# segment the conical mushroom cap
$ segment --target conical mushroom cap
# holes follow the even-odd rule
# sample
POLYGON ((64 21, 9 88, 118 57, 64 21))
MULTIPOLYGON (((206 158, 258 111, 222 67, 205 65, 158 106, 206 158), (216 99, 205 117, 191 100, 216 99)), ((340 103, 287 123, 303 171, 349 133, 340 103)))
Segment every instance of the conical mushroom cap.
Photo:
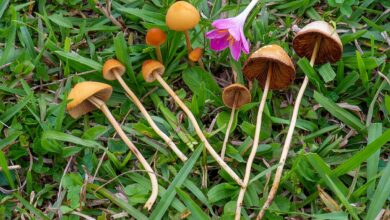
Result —
POLYGON ((167 12, 166 17, 166 23, 170 30, 171 29, 177 31, 185 31, 193 28, 199 23, 200 19, 200 15, 198 10, 191 4, 187 2, 183 1, 178 1, 173 4, 170 7, 167 12))
POLYGON ((153 74, 158 74, 162 76, 164 72, 165 68, 161 63, 155 60, 145 60, 142 66, 142 71, 143 77, 146 82, 152 82, 156 80, 155 75, 153 74))
POLYGON ((188 56, 191 61, 196 62, 201 58, 203 54, 203 50, 199 47, 196 48, 190 52, 189 56, 188 56))
POLYGON ((164 31, 158 28, 152 28, 148 30, 146 36, 146 44, 154 46, 159 46, 165 42, 166 40, 166 35, 164 31))
POLYGON ((116 80, 116 78, 114 72, 115 70, 121 77, 125 72, 125 66, 117 60, 115 59, 109 59, 104 63, 102 71, 103 75, 103 77, 107 80, 116 80))
POLYGON ((283 89, 289 86, 295 78, 295 68, 290 58, 286 52, 280 46, 276 45, 268 45, 259 49, 252 54, 250 56, 244 65, 243 70, 246 77, 250 80, 257 79, 262 87, 264 88, 266 81, 269 67, 273 66, 272 67, 272 74, 270 82, 270 89, 274 89, 276 90, 283 89))
POLYGON ((234 102, 235 97, 237 97, 236 106, 236 108, 239 108, 244 105, 250 102, 251 100, 251 95, 249 90, 243 85, 238 83, 234 83, 224 88, 222 95, 222 99, 225 105, 230 108, 233 108, 234 102))
POLYGON ((68 96, 68 100, 72 100, 67 104, 67 111, 73 118, 77 118, 95 109, 96 108, 93 104, 88 101, 88 97, 89 98, 93 96, 100 99, 105 102, 109 99, 112 93, 112 87, 107 84, 98 82, 86 81, 87 82, 82 82, 75 85, 70 92, 68 96))
POLYGON ((328 62, 334 62, 338 61, 341 57, 343 52, 343 46, 341 41, 336 31, 331 25, 326 22, 322 21, 316 21, 310 23, 300 30, 297 34, 293 40, 293 47, 297 54, 302 57, 306 57, 310 59, 314 49, 315 44, 317 39, 321 39, 317 56, 314 64, 320 64, 328 62))

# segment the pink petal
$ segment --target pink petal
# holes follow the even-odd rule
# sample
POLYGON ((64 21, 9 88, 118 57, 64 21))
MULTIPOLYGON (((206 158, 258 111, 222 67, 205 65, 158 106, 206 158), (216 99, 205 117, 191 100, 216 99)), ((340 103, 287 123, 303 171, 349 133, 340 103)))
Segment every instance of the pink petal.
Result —
POLYGON ((228 18, 226 19, 220 19, 216 20, 212 23, 212 27, 213 26, 218 29, 228 29, 232 27, 233 26, 235 26, 236 22, 234 18, 228 18))
POLYGON ((241 36, 240 29, 243 29, 237 26, 235 26, 230 28, 229 27, 229 32, 236 41, 240 41, 241 36))
POLYGON ((211 39, 217 39, 222 38, 229 34, 230 33, 226 30, 215 29, 206 33, 206 38, 211 39))
POLYGON ((232 56, 237 62, 239 58, 241 53, 241 41, 234 41, 233 44, 229 44, 229 46, 231 53, 232 56))
POLYGON ((216 39, 211 39, 210 42, 210 48, 216 51, 221 51, 225 49, 229 46, 228 36, 225 36, 227 37, 216 39))
POLYGON ((241 43, 242 41, 241 47, 242 45, 242 49, 247 55, 249 52, 249 44, 243 32, 243 30, 240 31, 241 39, 241 43))

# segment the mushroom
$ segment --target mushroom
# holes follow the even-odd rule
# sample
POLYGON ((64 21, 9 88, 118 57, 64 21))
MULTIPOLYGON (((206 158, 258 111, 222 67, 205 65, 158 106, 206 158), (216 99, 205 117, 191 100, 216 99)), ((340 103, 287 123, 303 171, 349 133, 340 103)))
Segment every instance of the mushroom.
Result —
POLYGON ((186 161, 187 157, 181 152, 175 144, 165 133, 160 130, 138 98, 134 93, 127 85, 121 76, 125 73, 125 66, 117 60, 113 59, 108 59, 104 64, 102 72, 103 76, 106 80, 117 80, 121 85, 127 94, 139 109, 147 121, 155 132, 160 136, 182 161, 186 161))
POLYGON ((197 134, 211 155, 222 168, 240 185, 242 185, 242 181, 238 175, 226 164, 209 143, 206 138, 198 124, 195 117, 189 109, 181 100, 176 94, 164 80, 162 76, 165 70, 164 66, 160 62, 153 60, 148 60, 143 63, 142 67, 142 71, 143 77, 146 82, 152 82, 157 80, 168 93, 175 101, 186 114, 192 123, 197 134))
MULTIPOLYGON (((299 31, 293 40, 293 47, 296 53, 300 56, 310 58, 310 65, 314 67, 314 64, 321 64, 327 62, 333 63, 341 58, 343 51, 343 47, 340 39, 337 33, 331 25, 323 21, 315 21, 307 25, 299 31)), ((292 137, 295 127, 301 101, 308 83, 308 78, 306 75, 299 91, 295 102, 292 116, 285 142, 283 147, 282 152, 271 189, 267 199, 256 219, 262 219, 265 213, 266 209, 270 206, 277 191, 280 181, 284 166, 291 143, 292 137)))
POLYGON ((257 117, 256 127, 252 149, 248 158, 243 182, 244 184, 240 191, 237 201, 235 219, 240 219, 240 216, 243 198, 248 184, 251 171, 251 167, 258 147, 261 128, 262 116, 267 96, 269 89, 278 90, 287 88, 291 84, 295 77, 295 68, 291 59, 285 51, 279 45, 267 45, 254 52, 248 59, 243 68, 244 75, 250 80, 257 79, 263 88, 263 93, 260 104, 257 117))
POLYGON ((156 200, 158 193, 158 184, 156 175, 154 171, 148 163, 141 153, 126 135, 122 129, 109 110, 105 103, 110 97, 112 93, 112 88, 110 85, 98 82, 87 81, 76 84, 69 94, 67 99, 71 101, 67 105, 67 111, 73 118, 77 118, 92 111, 97 108, 102 111, 114 128, 124 142, 134 154, 139 161, 147 172, 150 178, 152 187, 152 192, 149 198, 143 207, 150 210, 156 200))
POLYGON ((199 47, 198 47, 193 50, 192 50, 188 56, 189 60, 193 62, 198 62, 201 68, 204 69, 205 69, 204 65, 201 58, 202 58, 203 52, 203 50, 199 47))
POLYGON ((152 46, 154 46, 156 50, 156 54, 158 59, 161 63, 163 63, 161 50, 160 47, 166 40, 166 35, 164 31, 158 28, 152 28, 148 30, 145 38, 146 40, 146 44, 152 46))
POLYGON ((226 147, 229 137, 230 131, 232 126, 235 113, 235 110, 248 103, 251 101, 251 95, 249 90, 243 85, 239 83, 234 83, 224 88, 222 95, 222 99, 225 105, 230 108, 232 109, 225 136, 221 152, 221 158, 224 159, 225 151, 226 151, 226 147))
POLYGON ((185 36, 188 53, 192 52, 192 48, 190 39, 189 34, 189 30, 193 28, 199 23, 200 19, 200 14, 198 10, 191 4, 187 2, 183 1, 177 1, 169 7, 169 8, 166 15, 166 23, 169 29, 177 31, 184 32, 185 36))

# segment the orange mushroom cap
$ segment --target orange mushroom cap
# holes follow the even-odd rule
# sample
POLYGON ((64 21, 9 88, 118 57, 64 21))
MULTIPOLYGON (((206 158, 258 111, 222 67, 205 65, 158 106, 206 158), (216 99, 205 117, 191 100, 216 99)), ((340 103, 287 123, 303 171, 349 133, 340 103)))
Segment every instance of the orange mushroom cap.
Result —
POLYGON ((268 45, 259 49, 252 54, 250 56, 244 65, 243 70, 246 77, 250 80, 257 79, 262 87, 264 88, 267 77, 269 67, 272 65, 272 74, 270 82, 270 89, 283 89, 287 87, 291 84, 295 77, 295 68, 291 59, 288 55, 283 48, 277 45, 268 45))
POLYGON ((100 99, 105 102, 109 99, 112 93, 112 87, 107 84, 98 82, 86 81, 87 82, 82 82, 75 85, 70 92, 67 98, 68 100, 72 100, 67 104, 67 111, 73 118, 77 118, 97 108, 96 106, 89 102, 88 99, 93 96, 100 99))
POLYGON ((165 70, 165 67, 159 62, 155 60, 145 60, 142 66, 142 73, 143 77, 146 82, 152 82, 156 80, 154 74, 158 74, 162 76, 165 70))
POLYGON ((185 31, 193 28, 199 23, 200 19, 200 14, 198 10, 191 4, 187 2, 183 1, 177 1, 169 7, 169 8, 166 15, 166 23, 169 28, 176 31, 185 31))
POLYGON ((163 44, 166 40, 166 35, 164 31, 158 28, 152 28, 148 30, 146 36, 146 44, 154 46, 159 46, 163 44))
POLYGON ((203 52, 202 48, 198 47, 196 48, 190 52, 189 56, 188 56, 191 61, 196 62, 202 57, 203 53, 203 52))
POLYGON ((126 69, 124 65, 117 60, 115 59, 109 59, 104 63, 102 71, 104 79, 109 80, 116 80, 115 74, 114 73, 115 71, 121 76, 125 73, 126 69))
POLYGON ((343 52, 343 46, 341 41, 336 31, 331 25, 326 22, 322 21, 316 21, 310 23, 300 30, 294 38, 293 41, 293 47, 295 51, 299 56, 304 57, 310 58, 313 52, 315 44, 317 39, 321 39, 320 41, 318 53, 314 64, 320 64, 328 62, 334 62, 338 61, 341 57, 343 52))
POLYGON ((239 108, 244 105, 250 102, 251 100, 251 96, 250 92, 247 88, 247 87, 243 85, 238 83, 234 83, 224 88, 222 95, 222 99, 225 105, 230 108, 233 108, 235 99, 236 96, 236 108, 239 108))

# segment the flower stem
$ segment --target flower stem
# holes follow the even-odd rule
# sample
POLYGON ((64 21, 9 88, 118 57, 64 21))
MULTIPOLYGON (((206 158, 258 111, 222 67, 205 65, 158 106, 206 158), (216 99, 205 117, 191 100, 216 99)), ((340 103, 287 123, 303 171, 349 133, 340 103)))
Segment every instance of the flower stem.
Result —
POLYGON ((246 19, 249 14, 259 1, 260 0, 252 0, 248 5, 237 17, 241 17, 242 16, 244 23, 246 19))

